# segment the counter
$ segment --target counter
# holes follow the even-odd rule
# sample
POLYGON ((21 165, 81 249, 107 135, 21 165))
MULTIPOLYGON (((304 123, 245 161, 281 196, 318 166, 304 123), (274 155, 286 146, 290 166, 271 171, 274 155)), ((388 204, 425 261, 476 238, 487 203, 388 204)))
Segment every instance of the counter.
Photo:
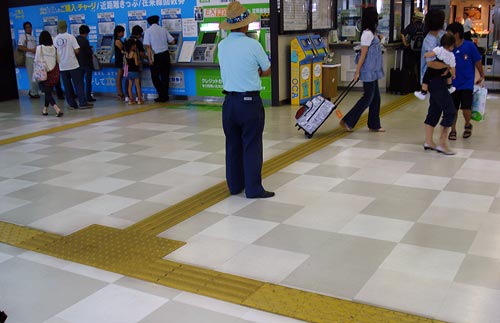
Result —
POLYGON ((338 80, 338 71, 341 64, 323 64, 322 71, 322 94, 325 98, 329 99, 333 99, 337 96, 338 80))

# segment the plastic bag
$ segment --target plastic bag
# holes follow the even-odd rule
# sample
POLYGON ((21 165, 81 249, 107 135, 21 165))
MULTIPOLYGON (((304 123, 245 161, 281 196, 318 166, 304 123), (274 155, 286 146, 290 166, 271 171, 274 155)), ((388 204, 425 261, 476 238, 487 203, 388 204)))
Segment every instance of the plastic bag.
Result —
POLYGON ((485 115, 486 111, 486 100, 488 91, 485 87, 481 87, 476 85, 477 86, 474 86, 473 98, 472 107, 472 119, 476 121, 480 121, 484 120, 485 115))

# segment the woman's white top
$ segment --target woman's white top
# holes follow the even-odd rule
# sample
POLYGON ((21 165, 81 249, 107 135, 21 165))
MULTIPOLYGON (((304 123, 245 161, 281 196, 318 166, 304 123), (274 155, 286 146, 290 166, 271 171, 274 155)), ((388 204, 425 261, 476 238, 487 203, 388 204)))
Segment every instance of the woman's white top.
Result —
POLYGON ((57 62, 56 48, 53 46, 38 45, 36 48, 35 61, 43 61, 45 62, 47 71, 51 71, 55 66, 57 62))

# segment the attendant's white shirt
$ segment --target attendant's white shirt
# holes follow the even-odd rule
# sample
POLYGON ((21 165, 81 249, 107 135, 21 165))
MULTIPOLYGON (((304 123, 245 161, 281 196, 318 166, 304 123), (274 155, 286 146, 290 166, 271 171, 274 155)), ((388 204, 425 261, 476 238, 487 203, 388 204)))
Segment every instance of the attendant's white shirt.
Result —
POLYGON ((67 71, 76 69, 80 67, 74 50, 80 48, 75 37, 67 32, 66 33, 58 34, 54 39, 54 45, 57 49, 57 53, 59 64, 59 69, 62 71, 67 71))
MULTIPOLYGON (((36 48, 36 41, 35 37, 31 34, 32 35, 25 34, 21 34, 19 38, 18 45, 24 46, 28 48, 28 49, 32 49, 36 48)), ((35 57, 35 53, 30 52, 26 52, 26 57, 34 58, 35 57)))
POLYGON ((47 71, 51 71, 55 66, 57 62, 56 53, 56 48, 53 46, 38 45, 36 49, 35 61, 43 61, 45 62, 47 71))
POLYGON ((168 50, 168 43, 169 43, 175 40, 173 36, 167 31, 167 29, 162 27, 157 24, 152 24, 144 33, 143 45, 150 46, 154 54, 162 53, 168 50))
POLYGON ((472 22, 470 18, 466 18, 468 19, 465 19, 463 26, 464 28, 464 32, 468 32, 471 31, 471 30, 473 26, 472 22))

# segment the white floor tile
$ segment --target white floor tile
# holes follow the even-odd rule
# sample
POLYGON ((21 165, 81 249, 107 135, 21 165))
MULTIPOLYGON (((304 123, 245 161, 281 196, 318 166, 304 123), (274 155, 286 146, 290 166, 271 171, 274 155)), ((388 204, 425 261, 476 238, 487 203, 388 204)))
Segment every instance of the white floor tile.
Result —
POLYGON ((448 208, 450 207, 430 206, 419 219, 418 222, 460 229, 471 230, 477 231, 492 213, 476 212, 467 210, 448 208))
POLYGON ((309 255, 260 246, 250 245, 217 269, 226 272, 250 278, 253 278, 273 283, 278 283, 284 279, 307 259, 309 255))
POLYGON ((237 212, 243 208, 258 200, 253 199, 249 199, 245 198, 244 193, 240 195, 233 195, 214 205, 206 209, 206 211, 211 212, 219 213, 229 215, 233 214, 237 212))
POLYGON ((398 244, 380 266, 380 268, 388 270, 406 273, 415 276, 422 277, 428 279, 437 279, 445 281, 452 281, 459 269, 461 264, 465 257, 465 254, 437 249, 421 247, 412 245, 402 244, 398 244))
POLYGON ((195 294, 186 292, 182 292, 177 296, 172 299, 172 301, 178 302, 190 305, 228 315, 236 317, 240 317, 249 311, 250 308, 218 300, 200 295, 195 294))
POLYGON ((431 206, 446 207, 452 208, 472 211, 479 212, 488 212, 493 202, 494 197, 474 194, 445 191, 444 191, 439 193, 435 200, 432 202, 431 206))
POLYGON ((500 314, 500 291, 477 286, 465 285, 466 284, 453 283, 448 291, 437 315, 438 319, 450 322, 463 323, 469 323, 484 322, 492 323, 499 322, 500 314))
POLYGON ((128 186, 136 182, 133 181, 120 179, 110 177, 101 177, 96 179, 75 187, 75 189, 93 192, 103 194, 111 193, 112 192, 128 186))
POLYGON ((334 187, 341 183, 344 179, 336 178, 307 175, 301 175, 281 187, 281 189, 288 189, 286 188, 294 189, 315 191, 324 192, 328 192, 334 187))
POLYGON ((11 166, 3 167, 0 171, 0 177, 10 178, 14 178, 30 173, 40 170, 42 168, 32 166, 20 165, 14 165, 16 166, 11 166))
POLYGON ((237 241, 245 243, 251 243, 258 239, 278 225, 278 223, 234 216, 228 216, 204 230, 200 232, 200 234, 218 238, 237 241))
POLYGON ((408 273, 397 272, 383 269, 379 269, 369 280, 355 297, 354 300, 380 306, 391 309, 432 317, 436 315, 440 310, 441 305, 452 282, 416 276, 408 273))
POLYGON ((407 174, 402 175, 394 184, 395 185, 405 186, 418 188, 438 190, 442 190, 448 184, 451 179, 447 177, 442 177, 426 175, 414 174, 407 174))
POLYGON ((326 194, 323 192, 314 191, 285 187, 275 190, 276 195, 269 200, 279 202, 286 203, 295 205, 304 206, 320 198, 326 194))
POLYGON ((172 132, 186 127, 184 126, 164 123, 142 122, 138 122, 127 126, 127 128, 138 129, 150 130, 163 131, 172 132))
POLYGON ((7 212, 14 209, 31 203, 31 202, 24 200, 9 197, 5 196, 0 196, 0 214, 7 212))
POLYGON ((331 146, 350 147, 354 146, 361 142, 363 140, 355 139, 343 138, 339 140, 338 140, 331 144, 331 146))
POLYGON ((193 150, 178 150, 167 154, 162 157, 166 158, 187 161, 194 161, 202 158, 211 154, 211 153, 202 152, 193 150))
POLYGON ((164 258, 174 261, 196 265, 204 267, 213 268, 220 266, 246 247, 248 244, 243 242, 231 240, 216 238, 201 234, 197 234, 187 241, 187 244, 169 254, 164 258))
POLYGON ((297 161, 286 167, 280 170, 280 171, 285 172, 297 174, 304 174, 311 170, 319 165, 318 163, 314 163, 297 161))
POLYGON ((100 215, 109 215, 118 211, 122 209, 126 208, 139 202, 141 200, 129 198, 109 195, 103 195, 75 206, 74 209, 84 212, 87 212, 100 215))
POLYGON ((24 180, 14 179, 6 179, 8 180, 0 181, 0 195, 6 195, 13 192, 32 186, 36 184, 35 182, 28 181, 24 180))
POLYGON ((346 234, 365 237, 375 239, 399 242, 413 225, 413 222, 387 218, 375 216, 358 214, 338 232, 346 234))
POLYGON ((351 180, 370 182, 385 184, 392 184, 396 182, 401 176, 405 174, 406 171, 402 170, 395 170, 387 168, 380 168, 364 167, 353 174, 348 178, 351 180))
POLYGON ((302 321, 270 313, 261 311, 254 310, 252 309, 242 316, 241 318, 246 320, 249 321, 257 323, 305 323, 305 321, 302 321))
POLYGON ((157 309, 168 301, 167 299, 116 285, 108 285, 100 290, 58 314, 57 317, 68 320, 73 323, 136 323, 157 309))
POLYGON ((381 155, 385 153, 385 150, 377 149, 359 148, 355 147, 351 147, 341 152, 337 155, 340 158, 366 159, 375 159, 381 156, 381 155))
POLYGON ((106 163, 124 156, 128 156, 126 154, 107 151, 102 151, 87 155, 78 159, 82 160, 91 161, 91 162, 106 163))
POLYGON ((12 258, 13 256, 10 255, 5 253, 0 252, 0 263, 1 263, 7 260, 12 258))

